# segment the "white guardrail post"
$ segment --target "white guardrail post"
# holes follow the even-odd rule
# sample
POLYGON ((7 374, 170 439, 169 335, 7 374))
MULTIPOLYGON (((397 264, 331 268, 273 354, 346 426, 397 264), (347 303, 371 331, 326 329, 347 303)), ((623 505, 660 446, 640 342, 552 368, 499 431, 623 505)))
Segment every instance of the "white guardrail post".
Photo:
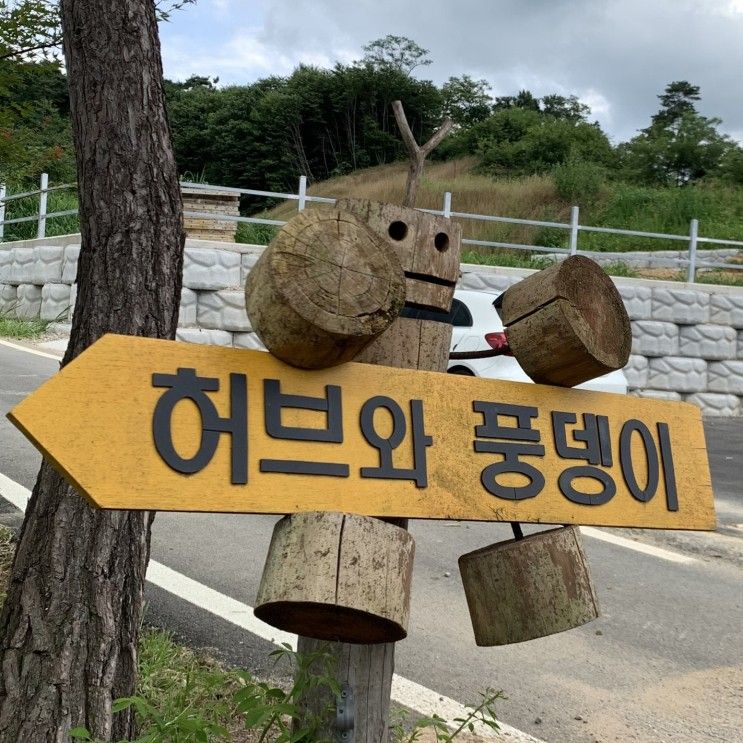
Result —
POLYGON ((302 211, 305 209, 306 201, 307 179, 306 175, 301 175, 299 180, 298 203, 298 211, 302 211))
POLYGON ((698 226, 699 224, 697 219, 692 219, 690 223, 689 244, 689 262, 688 267, 687 282, 692 283, 695 281, 695 277, 697 256, 698 232, 698 226))
POLYGON ((451 206, 452 196, 451 192, 444 192, 443 212, 443 216, 447 219, 451 217, 451 206))
POLYGON ((5 184, 0 184, 0 240, 4 239, 4 224, 3 224, 5 217, 5 204, 6 188, 5 184))
POLYGON ((37 238, 44 238, 45 234, 47 207, 48 174, 42 172, 40 182, 39 207, 37 238))
POLYGON ((569 255, 577 255, 578 243, 579 219, 579 206, 572 206, 571 209, 570 228, 569 245, 569 255))

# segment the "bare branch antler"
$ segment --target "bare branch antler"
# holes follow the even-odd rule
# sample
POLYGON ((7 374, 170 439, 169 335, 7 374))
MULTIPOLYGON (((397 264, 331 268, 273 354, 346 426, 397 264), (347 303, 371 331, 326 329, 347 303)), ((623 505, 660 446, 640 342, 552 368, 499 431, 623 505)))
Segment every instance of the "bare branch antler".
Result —
POLYGON ((392 103, 393 111, 405 145, 410 161, 403 206, 413 207, 416 200, 418 185, 422 176, 425 159, 440 143, 449 133, 453 126, 452 120, 447 118, 441 126, 423 146, 418 145, 410 128, 401 102, 397 100, 392 103))

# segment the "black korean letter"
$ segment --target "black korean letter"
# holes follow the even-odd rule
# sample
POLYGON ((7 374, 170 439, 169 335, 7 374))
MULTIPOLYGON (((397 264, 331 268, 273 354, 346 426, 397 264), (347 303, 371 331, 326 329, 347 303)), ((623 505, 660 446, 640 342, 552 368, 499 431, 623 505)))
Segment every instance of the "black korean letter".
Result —
POLYGON ((624 424, 620 436, 620 460, 624 478, 631 495, 640 502, 647 502, 651 500, 657 491, 659 479, 659 461, 655 443, 647 426, 639 420, 631 419, 624 424), (647 478, 645 487, 641 489, 636 476, 631 452, 632 435, 635 431, 639 434, 645 450, 647 478))
POLYGON ((413 443, 413 468, 399 468, 394 466, 392 453, 403 441, 407 432, 407 424, 403 411, 396 401, 384 396, 375 396, 366 401, 362 407, 360 415, 360 425, 363 436, 379 453, 379 467, 363 467, 359 470, 362 477, 385 479, 412 479, 420 489, 427 487, 427 467, 426 448, 432 445, 433 439, 424 431, 423 406, 421 400, 410 400, 413 443), (392 431, 388 438, 381 437, 374 427, 374 414, 380 408, 386 410, 392 418, 392 431))
MULTIPOLYGON (((266 379, 264 383, 264 409, 266 433, 273 438, 287 440, 338 443, 343 443, 342 399, 340 386, 328 384, 325 389, 325 397, 318 398, 304 395, 281 393, 280 380, 266 379), (314 411, 322 414, 323 425, 315 427, 286 426, 282 421, 282 412, 285 408, 314 411)), ((349 467, 345 464, 326 462, 274 459, 260 459, 259 466, 261 472, 291 474, 322 475, 340 477, 349 477, 349 467)))
POLYGON ((152 386, 170 388, 159 398, 154 411, 152 425, 156 449, 164 461, 174 470, 186 474, 194 474, 206 467, 213 457, 222 433, 229 433, 231 437, 231 483, 236 484, 247 484, 247 377, 242 374, 230 374, 230 416, 223 418, 219 417, 214 402, 204 393, 219 391, 219 379, 198 377, 194 368, 178 368, 176 375, 155 373, 152 377, 152 386), (191 400, 199 410, 202 424, 201 438, 198 450, 192 457, 187 459, 180 456, 174 447, 171 428, 172 415, 176 405, 183 400, 191 400))
POLYGON ((509 441, 474 441, 474 452, 498 453, 505 457, 502 461, 491 464, 484 468, 481 474, 481 483, 488 492, 498 497, 509 500, 522 500, 537 496, 543 488, 545 483, 544 475, 534 466, 520 460, 519 456, 530 456, 543 457, 545 453, 544 446, 533 442, 539 442, 541 437, 540 432, 531 426, 532 420, 538 416, 538 408, 483 401, 473 401, 473 410, 483 414, 484 423, 475 427, 475 435, 480 438, 501 439, 509 439, 509 441), (528 484, 516 487, 503 485, 497 481, 498 474, 517 473, 524 476, 529 480, 528 484), (503 426, 498 416, 508 416, 516 419, 516 426, 503 426))
MULTIPOLYGON (((581 442, 584 446, 575 446, 568 442, 567 426, 577 423, 576 413, 560 411, 552 411, 552 421, 555 450, 562 459, 581 459, 592 465, 600 465, 608 468, 613 464, 608 421, 608 417, 587 413, 582 415, 583 429, 573 429, 572 434, 573 442, 581 442)), ((616 484, 610 475, 597 467, 584 465, 570 467, 561 472, 558 478, 558 485, 562 494, 572 502, 583 505, 604 505, 616 494, 616 484), (597 493, 585 493, 575 488, 573 482, 579 478, 588 478, 599 482, 602 490, 597 493)))

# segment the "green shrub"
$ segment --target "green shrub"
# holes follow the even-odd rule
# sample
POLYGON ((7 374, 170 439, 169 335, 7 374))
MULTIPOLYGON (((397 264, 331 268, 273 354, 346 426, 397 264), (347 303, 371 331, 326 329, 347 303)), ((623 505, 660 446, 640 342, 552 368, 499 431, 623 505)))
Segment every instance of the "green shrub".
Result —
POLYGON ((278 232, 280 228, 277 226, 251 223, 239 222, 237 228, 235 242, 245 244, 268 245, 278 232))
MULTIPOLYGON (((47 209, 48 214, 72 210, 76 210, 78 206, 77 194, 74 188, 48 192, 47 209)), ((34 216, 38 215, 39 205, 39 195, 33 195, 6 203, 5 220, 34 216)), ((59 217, 48 218, 46 222, 45 236, 54 236, 79 232, 79 219, 76 214, 59 217)), ((10 241, 32 239, 37 236, 37 220, 5 225, 2 241, 6 242, 10 241)), ((23 193, 39 189, 39 183, 25 182, 8 189, 8 197, 15 193, 23 193)))
POLYGON ((570 160, 562 164, 557 165, 552 172, 557 192, 560 197, 574 205, 585 205, 594 203, 600 195, 606 179, 606 169, 597 163, 581 160, 570 160))

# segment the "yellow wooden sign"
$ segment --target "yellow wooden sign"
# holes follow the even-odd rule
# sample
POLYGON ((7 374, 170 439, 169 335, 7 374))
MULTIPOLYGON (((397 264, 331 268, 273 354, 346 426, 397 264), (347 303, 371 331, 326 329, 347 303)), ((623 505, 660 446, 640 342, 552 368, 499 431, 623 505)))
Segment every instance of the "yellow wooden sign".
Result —
POLYGON ((261 513, 286 513, 315 510, 352 512, 374 516, 624 526, 681 529, 713 529, 716 520, 700 410, 689 404, 351 363, 321 371, 297 370, 265 353, 110 335, 103 338, 10 412, 9 417, 93 504, 102 508, 261 513))

